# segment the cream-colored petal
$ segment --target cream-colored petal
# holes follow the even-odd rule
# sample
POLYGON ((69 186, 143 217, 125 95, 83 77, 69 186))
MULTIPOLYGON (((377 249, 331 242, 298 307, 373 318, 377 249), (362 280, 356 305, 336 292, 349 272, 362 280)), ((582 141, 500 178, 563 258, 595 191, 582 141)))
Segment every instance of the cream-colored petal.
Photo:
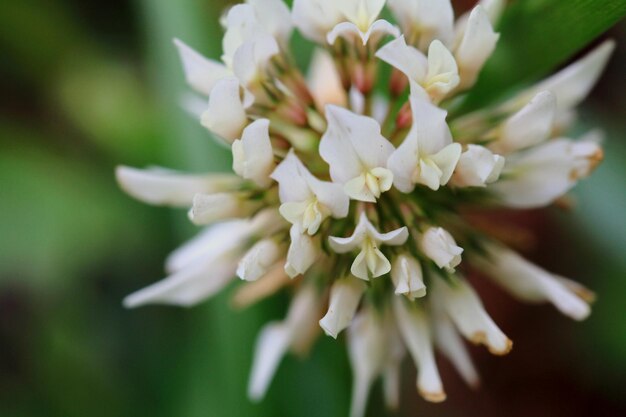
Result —
POLYGON ((452 181, 455 186, 464 187, 484 187, 488 184, 497 180, 505 164, 505 160, 502 156, 494 154, 486 148, 479 145, 474 145, 470 144, 460 157, 452 181))
POLYGON ((425 399, 432 402, 440 402, 445 400, 446 396, 435 360, 432 342, 431 330, 430 330, 425 312, 421 308, 414 305, 410 305, 402 299, 398 297, 394 297, 393 302, 394 311, 400 333, 414 361, 418 371, 417 382, 417 389, 421 396, 425 399))
POLYGON ((178 50, 182 62, 186 80, 189 86, 199 93, 209 96, 212 89, 217 81, 228 76, 232 76, 232 72, 224 65, 220 62, 209 59, 201 55, 179 39, 174 39, 174 43, 178 50))
POLYGON ((272 266, 278 261, 280 257, 284 256, 284 248, 277 242, 273 239, 265 239, 258 242, 250 248, 246 254, 239 261, 236 273, 239 278, 246 281, 255 281, 264 276, 272 266))
POLYGON ((466 89, 472 86, 475 82, 483 66, 494 50, 497 42, 499 38, 499 34, 495 33, 487 13, 482 6, 478 5, 471 11, 463 37, 455 53, 455 57, 459 68, 460 75, 460 79, 459 89, 466 89))
POLYGON ((335 63, 331 55, 325 50, 320 48, 316 48, 313 54, 308 77, 308 86, 314 98, 317 108, 323 112, 327 104, 331 104, 339 106, 346 107, 348 99, 335 63))
POLYGON ((444 229, 440 227, 429 227, 420 238, 420 244, 421 248, 426 255, 436 263, 438 267, 449 271, 453 271, 460 264, 463 248, 457 246, 453 237, 444 229))
POLYGON ((138 169, 119 165, 116 169, 116 178, 121 188, 128 194, 137 199, 150 204, 180 207, 191 206, 195 193, 212 193, 226 191, 240 186, 240 179, 230 174, 187 174, 161 168, 138 169))
POLYGON ((331 287, 330 294, 329 308, 325 316, 318 322, 326 334, 336 339, 339 333, 350 325, 355 314, 363 294, 367 287, 360 281, 351 277, 338 279, 331 287))
POLYGON ((386 44, 376 52, 376 56, 380 59, 394 67, 411 79, 419 83, 423 82, 426 77, 428 69, 428 59, 422 52, 411 46, 407 46, 404 36, 401 36, 386 44))
POLYGON ((404 254, 399 256, 394 260, 391 272, 391 277, 395 286, 395 294, 400 295, 404 295, 411 300, 422 297, 426 295, 426 287, 423 281, 423 278, 421 266, 415 258, 404 254))
POLYGON ((547 140, 552 131, 555 124, 556 112, 557 108, 556 97, 551 91, 541 91, 534 96, 531 101, 518 112, 512 116, 503 124, 498 140, 493 143, 490 147, 499 152, 508 153, 536 145, 547 140))
POLYGON ((306 273, 316 260, 319 257, 321 248, 317 239, 313 238, 306 234, 301 233, 300 228, 294 225, 290 230, 290 235, 291 243, 287 255, 287 260, 285 266, 285 270, 290 277, 293 278, 299 275, 306 273))
POLYGON ((569 281, 550 273, 523 258, 515 252, 500 245, 491 244, 486 247, 488 252, 488 258, 477 260, 477 265, 494 280, 517 297, 523 300, 533 302, 550 302, 562 313, 576 320, 582 320, 588 317, 590 313, 590 307, 587 301, 581 294, 587 293, 583 287, 573 287, 569 281))
POLYGON ((442 303, 445 310, 460 332, 469 340, 476 344, 484 344, 492 354, 501 355, 508 354, 512 347, 512 342, 498 327, 485 310, 478 296, 467 282, 460 279, 451 284, 439 279, 433 280, 431 293, 436 301, 442 303))
POLYGON ((202 114, 201 121, 202 125, 229 143, 240 137, 241 134, 248 121, 245 108, 241 97, 239 81, 235 78, 225 78, 218 81, 213 88, 209 98, 208 109, 202 114))
POLYGON ((274 156, 269 134, 269 120, 265 119, 258 119, 246 127, 243 132, 241 140, 237 140, 232 144, 233 158, 233 170, 239 175, 246 179, 251 180, 261 187, 267 187, 271 182, 270 175, 274 169, 274 156))

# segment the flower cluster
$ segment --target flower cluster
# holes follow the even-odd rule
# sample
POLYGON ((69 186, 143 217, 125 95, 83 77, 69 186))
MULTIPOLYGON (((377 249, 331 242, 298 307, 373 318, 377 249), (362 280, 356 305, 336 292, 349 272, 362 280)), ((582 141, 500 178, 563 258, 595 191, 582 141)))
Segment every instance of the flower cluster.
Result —
POLYGON ((478 376, 461 338, 483 345, 493 354, 504 355, 513 344, 491 318, 462 272, 474 267, 522 300, 551 303, 564 314, 580 321, 588 315, 592 294, 577 283, 548 272, 522 258, 486 227, 478 228, 464 216, 465 208, 534 208, 552 204, 592 171, 603 155, 595 132, 575 140, 561 136, 575 116, 574 109, 590 91, 610 56, 614 44, 606 42, 564 70, 494 106, 469 113, 455 112, 496 46, 499 36, 492 27, 504 8, 502 0, 485 0, 455 21, 449 0, 295 0, 291 11, 281 0, 249 0, 228 10, 222 21, 225 31, 221 61, 210 60, 176 39, 188 85, 203 97, 200 122, 233 151, 233 174, 192 175, 161 169, 117 168, 117 180, 130 195, 152 204, 190 207, 189 218, 195 224, 209 227, 169 257, 167 278, 129 296, 124 303, 130 307, 158 303, 191 306, 218 292, 237 276, 246 283, 236 292, 235 303, 242 307, 283 289, 295 294, 285 320, 266 325, 258 338, 249 389, 250 398, 261 399, 286 351, 305 351, 322 331, 334 338, 347 329, 347 346, 354 373, 352 416, 363 416, 371 383, 382 376, 388 406, 398 406, 400 365, 407 351, 417 366, 417 390, 426 400, 438 402, 446 397, 435 361, 435 348, 452 362, 469 385, 477 385, 478 376), (317 45, 306 77, 296 65, 288 48, 294 27, 317 45), (396 23, 378 18, 386 4, 396 23))

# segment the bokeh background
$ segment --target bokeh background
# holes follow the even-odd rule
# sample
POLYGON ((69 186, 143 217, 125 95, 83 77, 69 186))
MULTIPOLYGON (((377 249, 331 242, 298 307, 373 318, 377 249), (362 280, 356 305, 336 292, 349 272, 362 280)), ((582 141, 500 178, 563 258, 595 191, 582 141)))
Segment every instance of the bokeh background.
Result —
MULTIPOLYGON (((183 212, 146 206, 124 195, 115 184, 113 170, 118 163, 136 166, 161 165, 194 171, 229 169, 229 157, 178 105, 185 84, 171 37, 179 37, 211 57, 219 57, 221 32, 217 21, 228 2, 217 0, 3 0, 0 8, 0 417, 199 416, 347 416, 351 379, 343 342, 321 338, 307 358, 288 357, 281 366, 264 403, 253 405, 244 397, 254 341, 262 322, 283 316, 287 299, 280 295, 240 312, 230 307, 231 287, 222 295, 195 308, 149 307, 130 312, 121 306, 123 296, 163 277, 162 259, 193 232, 183 212)), ((522 305, 480 278, 474 279, 490 311, 516 345, 506 358, 493 357, 480 349, 471 349, 484 380, 481 391, 471 392, 444 361, 441 365, 449 400, 438 406, 421 401, 415 392, 412 365, 406 367, 400 416, 626 416, 626 397, 626 24, 618 22, 626 7, 623 0, 516 0, 503 20, 501 48, 483 79, 475 103, 485 101, 553 70, 577 54, 583 45, 611 35, 619 46, 604 77, 582 109, 578 131, 600 124, 607 132, 605 163, 573 193, 574 211, 556 208, 515 214, 512 219, 537 233, 526 253, 554 271, 579 280, 599 293, 592 317, 582 324, 569 321, 550 307, 522 305)), ((373 388, 369 416, 385 416, 379 386, 373 388)), ((457 1, 455 6, 462 11, 473 2, 457 1)))

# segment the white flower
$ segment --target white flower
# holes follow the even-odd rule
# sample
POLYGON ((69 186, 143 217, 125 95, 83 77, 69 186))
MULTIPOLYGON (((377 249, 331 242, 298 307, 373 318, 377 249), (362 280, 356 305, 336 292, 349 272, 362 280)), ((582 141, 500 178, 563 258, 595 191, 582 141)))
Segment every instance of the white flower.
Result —
POLYGON ((266 76, 267 69, 271 58, 278 54, 280 51, 277 41, 271 36, 264 34, 260 34, 253 39, 247 41, 240 45, 233 56, 232 70, 244 87, 251 87, 263 80, 266 76))
POLYGON ((226 32, 223 39, 223 54, 222 59, 228 67, 232 67, 234 63, 234 58, 237 51, 244 43, 265 35, 273 37, 282 45, 286 45, 292 29, 292 25, 289 10, 282 0, 251 0, 246 4, 239 4, 232 7, 228 12, 225 19, 226 32))
POLYGON ((349 204, 348 196, 343 192, 340 185, 329 182, 321 181, 314 177, 296 156, 294 152, 290 152, 279 165, 272 174, 272 178, 279 183, 279 192, 281 204, 280 211, 284 218, 299 228, 303 232, 313 235, 317 232, 322 222, 329 216, 337 218, 343 218, 348 214, 349 204))
POLYGON ((290 348, 294 350, 306 350, 312 339, 311 334, 316 328, 319 309, 319 296, 316 289, 311 286, 304 286, 296 295, 290 306, 286 319, 281 322, 273 322, 266 325, 261 331, 257 339, 254 356, 252 369, 248 387, 248 395, 250 399, 257 401, 263 398, 282 358, 290 348))
POLYGON ((273 239, 269 238, 260 241, 253 245, 243 257, 239 261, 236 273, 239 278, 246 281, 255 281, 264 276, 273 265, 278 261, 280 257, 284 255, 284 248, 277 242, 273 239))
POLYGON ((201 116, 201 121, 202 125, 229 143, 240 137, 242 132, 248 121, 246 113, 246 109, 251 103, 243 99, 241 93, 241 89, 239 81, 233 77, 228 77, 217 81, 213 88, 209 97, 208 108, 201 116))
POLYGON ((454 54, 458 65, 461 79, 459 89, 465 89, 473 85, 485 63, 494 50, 500 35, 494 32, 489 16, 482 6, 478 5, 471 12, 460 43, 456 49, 454 54))
POLYGON ((174 39, 174 43, 179 51, 180 58, 182 62, 186 80, 190 87, 194 89, 195 91, 208 97, 215 84, 221 79, 232 76, 232 72, 221 62, 209 59, 194 50, 179 39, 174 39))
POLYGON ((443 309, 439 304, 433 304, 433 316, 431 322, 433 326, 435 342, 437 348, 453 365, 467 384, 473 388, 477 388, 480 383, 480 379, 471 358, 463 341, 454 325, 443 309))
POLYGON ((484 187, 488 184, 495 182, 498 178, 505 164, 505 160, 502 156, 494 154, 486 148, 479 145, 469 144, 465 152, 462 153, 452 178, 452 182, 455 186, 464 187, 484 187))
POLYGON ((550 302, 564 314, 576 320, 584 320, 590 313, 590 307, 588 301, 593 298, 593 294, 583 287, 567 279, 550 273, 526 260, 516 253, 500 245, 491 244, 486 247, 488 256, 477 261, 481 269, 493 279, 518 298, 530 302, 550 302))
POLYGON ((337 2, 337 7, 343 14, 347 22, 338 23, 327 35, 326 39, 329 44, 334 45, 337 38, 342 37, 353 42, 359 38, 364 46, 371 40, 375 43, 385 35, 400 36, 399 29, 384 19, 376 20, 385 4, 385 0, 347 0, 337 2))
POLYGON ((330 175, 333 181, 342 184, 346 193, 351 198, 356 200, 374 202, 384 192, 389 190, 393 182, 393 174, 386 166, 386 162, 394 149, 392 144, 380 134, 380 125, 372 118, 355 114, 345 109, 330 105, 325 108, 328 122, 328 127, 320 142, 319 149, 320 156, 330 165, 330 175))
POLYGON ((331 55, 325 49, 316 48, 312 58, 307 84, 314 98, 317 108, 323 113, 327 104, 331 104, 344 107, 347 105, 348 98, 339 73, 331 55))
POLYGON ((337 24, 344 20, 344 16, 339 7, 339 2, 335 0, 294 0, 292 15, 293 21, 303 35, 308 38, 319 43, 326 42, 327 33, 331 31, 337 24))
POLYGON ((285 272, 292 278, 304 273, 310 268, 320 255, 320 245, 317 239, 313 238, 306 234, 303 234, 298 225, 293 225, 290 230, 290 237, 291 243, 287 255, 287 260, 285 266, 285 272))
POLYGON ((444 229, 440 227, 429 227, 423 234, 420 239, 420 244, 421 248, 426 255, 436 263, 439 268, 443 268, 452 273, 455 267, 459 265, 461 261, 462 248, 456 245, 454 238, 444 229))
POLYGON ((566 193, 577 183, 578 179, 586 177, 601 160, 603 156, 602 151, 598 144, 593 141, 584 138, 578 141, 573 141, 561 138, 510 156, 507 159, 501 180, 490 187, 506 206, 520 208, 531 208, 544 206, 549 204, 566 193))
POLYGON ((233 163, 233 170, 242 177, 253 181, 261 187, 267 187, 271 182, 270 176, 275 166, 274 161, 274 157, 269 134, 269 120, 265 119, 258 119, 245 128, 241 140, 235 140, 232 145, 233 163))
POLYGON ((370 388, 379 374, 384 373, 385 398, 388 403, 397 404, 398 390, 399 367, 404 354, 404 349, 398 335, 393 322, 388 314, 382 315, 376 309, 369 307, 364 307, 357 315, 348 329, 348 354, 354 377, 350 410, 350 417, 364 417, 370 388))
POLYGON ((400 23, 405 35, 415 37, 419 40, 418 47, 424 51, 433 40, 438 39, 446 45, 450 45, 453 35, 454 14, 450 0, 389 0, 388 3, 391 10, 396 18, 400 23))
POLYGON ((336 339, 339 333, 350 325, 359 305, 362 296, 366 289, 365 283, 352 277, 345 277, 334 282, 331 288, 329 306, 327 314, 318 322, 326 334, 336 339))
POLYGON ((193 199, 192 207, 187 214, 189 218, 195 225, 204 225, 227 219, 242 218, 250 216, 256 209, 260 207, 260 203, 249 200, 243 195, 239 193, 215 193, 213 194, 196 194, 193 199))
POLYGON ((369 280, 370 276, 374 278, 378 277, 387 273, 391 270, 391 264, 378 247, 384 244, 392 246, 396 246, 404 244, 408 238, 408 229, 404 227, 385 233, 378 232, 368 219, 365 213, 361 213, 358 223, 351 237, 345 238, 330 236, 329 243, 332 249, 337 253, 347 253, 360 246, 360 251, 351 266, 351 271, 353 275, 364 280, 369 280))
POLYGON ((433 348, 431 331, 424 311, 419 307, 415 305, 410 305, 400 298, 394 296, 393 303, 393 308, 400 333, 408 350, 412 357, 418 370, 417 383, 417 389, 421 396, 425 399, 432 402, 440 402, 445 400, 446 396, 435 360, 433 348))
POLYGON ((418 298, 426 296, 426 287, 423 281, 423 276, 421 266, 417 259, 407 255, 403 254, 400 255, 394 260, 391 271, 391 277, 395 287, 395 294, 405 294, 409 300, 414 300, 418 298))
POLYGON ((163 280, 151 285, 132 294, 125 298, 124 303, 126 307, 132 308, 148 304, 168 304, 186 306, 192 306, 218 292, 233 279, 237 265, 237 261, 247 240, 254 236, 275 231, 276 218, 271 212, 263 212, 251 220, 236 220, 213 225, 205 232, 172 254, 167 263, 167 269, 172 274, 163 280))
POLYGON ((551 91, 540 91, 531 99, 529 103, 511 117, 507 119, 500 129, 499 135, 497 140, 489 145, 492 150, 506 154, 536 145, 547 140, 552 132, 555 122, 557 106, 556 97, 551 91))
POLYGON ((457 279, 451 285, 442 280, 434 280, 431 293, 436 301, 441 304, 450 318, 464 337, 476 344, 484 344, 492 354, 503 355, 508 354, 512 347, 512 343, 493 321, 486 311, 474 290, 463 279, 457 279))
POLYGON ((236 189, 242 181, 232 174, 206 174, 202 175, 186 174, 162 168, 139 169, 119 165, 116 169, 116 178, 121 188, 130 195, 137 199, 150 204, 183 207, 190 206, 196 193, 216 193, 236 189))
POLYGON ((514 97, 501 106, 502 109, 516 111, 528 102, 530 98, 542 91, 550 91, 555 95, 558 113, 567 112, 582 102, 592 89, 607 64, 612 53, 615 48, 615 42, 611 40, 606 40, 584 56, 560 71, 514 97))
POLYGON ((413 122, 412 128, 403 142, 390 157, 386 165, 393 173, 394 186, 399 190, 406 193, 411 192, 417 183, 425 185, 434 190, 448 182, 461 155, 461 144, 453 143, 450 131, 445 120, 447 112, 435 106, 417 95, 412 94, 410 99, 413 122))
POLYGON ((429 45, 428 58, 419 50, 407 45, 403 36, 388 43, 376 53, 377 57, 393 66, 403 73, 410 79, 421 86, 428 94, 434 102, 439 102, 459 84, 458 68, 454 58, 448 49, 439 40, 435 40, 429 45))

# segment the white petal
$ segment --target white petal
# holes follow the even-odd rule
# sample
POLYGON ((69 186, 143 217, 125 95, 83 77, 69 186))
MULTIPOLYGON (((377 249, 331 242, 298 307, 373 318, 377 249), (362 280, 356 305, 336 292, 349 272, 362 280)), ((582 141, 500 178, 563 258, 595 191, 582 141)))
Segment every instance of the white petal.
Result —
POLYGON ((432 321, 434 326, 435 342, 437 347, 448 359, 453 365, 467 384, 476 389, 480 383, 480 379, 470 356, 461 338, 450 319, 444 314, 440 315, 436 315, 432 321))
POLYGON ((427 58, 422 52, 411 46, 407 46, 404 36, 401 36, 386 44, 376 52, 376 56, 380 59, 391 65, 416 82, 420 83, 425 79, 428 68, 428 62, 427 58))
POLYGON ((290 347, 294 349, 304 338, 308 337, 309 324, 316 323, 319 298, 315 289, 310 286, 304 286, 296 295, 290 306, 286 319, 281 323, 271 323, 265 326, 258 337, 254 356, 253 365, 248 388, 248 397, 257 401, 263 398, 283 356, 290 347))
POLYGON ((342 83, 341 79, 334 61, 331 55, 325 50, 320 48, 316 48, 313 54, 307 83, 311 92, 314 97, 317 108, 323 112, 326 105, 331 104, 345 107, 347 104, 347 95, 342 83))
POLYGON ((319 43, 324 43, 328 32, 336 25, 344 19, 343 14, 339 9, 337 0, 294 0, 293 4, 292 17, 294 23, 303 35, 308 38, 319 43))
POLYGON ((440 227, 430 227, 421 237, 420 242, 421 248, 427 256, 435 262, 439 268, 444 268, 449 271, 454 271, 454 269, 461 261, 462 248, 456 245, 454 238, 444 229, 440 227))
POLYGON ((284 255, 284 250, 274 239, 266 239, 258 242, 245 254, 238 263, 237 276, 243 280, 250 281, 255 281, 264 276, 272 265, 277 262, 280 257, 284 255))
POLYGON ((452 136, 446 122, 447 112, 415 94, 411 94, 410 99, 413 124, 410 132, 406 140, 410 137, 415 137, 418 144, 418 151, 420 155, 433 155, 448 145, 452 143, 452 136))
POLYGON ((290 341, 291 336, 285 323, 268 323, 261 331, 257 339, 256 344, 251 374, 248 385, 248 397, 254 401, 259 401, 264 397, 281 360, 289 348, 290 341))
POLYGON ((282 203, 297 201, 298 202, 305 201, 314 196, 308 185, 304 173, 308 171, 293 151, 290 151, 280 164, 276 168, 271 175, 272 179, 279 183, 279 196, 282 203))
POLYGON ((227 252, 217 256, 209 256, 196 260, 191 264, 160 281, 136 292, 124 298, 124 304, 128 309, 148 304, 166 304, 184 306, 192 306, 217 293, 234 278, 236 266, 236 256, 232 253, 227 252))
POLYGON ((246 179, 252 180, 261 187, 266 187, 271 183, 270 176, 274 168, 274 157, 269 134, 269 120, 265 119, 259 119, 250 124, 244 129, 241 140, 234 141, 232 145, 233 159, 233 170, 239 175, 246 179))
POLYGON ((208 174, 202 175, 186 174, 162 168, 138 169, 119 165, 116 169, 116 178, 122 189, 127 193, 137 199, 150 204, 183 207, 191 205, 195 193, 213 193, 235 188, 239 185, 239 179, 229 174, 208 174))
POLYGON ((565 139, 558 139, 508 157, 503 173, 503 178, 490 187, 506 206, 520 208, 530 208, 548 205, 571 189, 580 177, 585 177, 602 158, 602 150, 596 143, 589 141, 572 141, 565 139))
POLYGON ((394 297, 393 302, 394 311, 400 333, 414 361, 418 371, 417 384, 418 392, 427 400, 433 402, 440 402, 445 400, 446 396, 435 360, 433 349, 430 329, 424 311, 416 306, 409 306, 406 301, 398 297, 394 297))
POLYGON ((291 243, 287 255, 287 261, 285 265, 285 270, 290 277, 293 278, 298 275, 303 274, 312 266, 319 256, 320 252, 320 246, 317 240, 305 234, 301 233, 300 229, 296 226, 292 226, 290 230, 290 235, 291 243))
POLYGON ((439 102, 444 98, 452 91, 456 88, 460 81, 458 69, 455 59, 448 49, 438 40, 434 40, 430 45, 428 53, 428 70, 423 85, 425 89, 434 102, 439 102))
POLYGON ((233 57, 232 70, 243 85, 248 87, 264 77, 270 60, 273 56, 277 55, 280 51, 277 41, 272 36, 261 34, 254 39, 244 42, 236 51, 233 57))
POLYGON ((293 25, 289 8, 282 0, 246 0, 248 4, 253 6, 257 20, 264 30, 277 39, 282 45, 286 45, 293 29, 293 25))
POLYGON ((435 279, 431 285, 433 294, 437 302, 441 302, 445 310, 460 332, 469 340, 477 344, 484 344, 491 353, 498 355, 508 354, 512 347, 512 343, 493 321, 484 308, 479 298, 470 285, 463 280, 459 280, 450 285, 441 279, 435 279))
POLYGON ((326 334, 336 339, 339 333, 350 325, 355 314, 366 287, 362 282, 351 277, 347 277, 336 281, 331 287, 330 294, 329 308, 326 315, 318 322, 326 334))
POLYGON ((422 297, 426 295, 426 287, 424 284, 421 266, 415 258, 407 255, 399 255, 394 261, 391 272, 391 276, 395 286, 395 294, 404 294, 411 300, 422 297))
POLYGON ((499 34, 495 33, 492 26, 488 15, 481 5, 474 8, 470 14, 466 29, 460 44, 455 53, 456 61, 459 67, 461 80, 460 84, 460 88, 464 89, 472 86, 475 82, 485 62, 491 55, 499 38, 499 34))
POLYGON ((578 295, 584 293, 583 288, 573 288, 570 282, 561 277, 553 275, 521 257, 516 253, 502 246, 488 245, 488 252, 489 258, 480 261, 479 265, 483 271, 518 298, 526 301, 537 302, 550 302, 564 314, 576 320, 584 320, 590 313, 590 307, 584 298, 578 295))
POLYGON ((216 82, 221 79, 232 75, 231 71, 224 65, 218 61, 211 60, 203 56, 194 50, 179 39, 174 39, 174 43, 178 49, 180 57, 182 62, 186 80, 190 87, 199 93, 208 96, 216 82))
MULTIPOLYGON (((429 158, 438 167, 441 172, 441 174, 438 180, 438 185, 444 185, 448 183, 462 155, 462 146, 458 143, 451 143, 429 158)), ((498 161, 499 169, 502 169, 503 161, 498 161)))
POLYGON ((349 21, 356 25, 363 31, 367 30, 377 18, 385 4, 385 0, 355 0, 353 1, 339 1, 337 4, 339 9, 349 21))
POLYGON ((203 114, 201 118, 202 125, 225 140, 229 143, 240 137, 243 129, 247 123, 247 118, 245 108, 241 98, 239 81, 235 78, 224 78, 216 83, 209 97, 208 109, 203 114))
POLYGON ((579 60, 535 86, 529 94, 533 94, 540 91, 549 90, 556 96, 557 106, 559 111, 571 109, 575 107, 584 100, 594 86, 605 67, 615 47, 615 42, 612 40, 607 40, 579 60))
POLYGON ((193 199, 193 204, 191 209, 188 214, 189 219, 196 225, 203 225, 213 223, 221 220, 246 217, 252 214, 254 207, 259 205, 244 200, 238 195, 231 193, 218 193, 214 194, 196 194, 193 199))
POLYGON ((401 34, 398 28, 385 20, 381 19, 376 21, 365 31, 360 28, 355 24, 350 22, 343 22, 336 25, 327 35, 326 40, 330 45, 334 45, 336 41, 340 36, 352 42, 361 41, 362 45, 367 45, 370 41, 375 44, 383 37, 387 35, 397 37, 401 34))
POLYGON ((237 50, 243 43, 263 34, 267 33, 263 28, 257 19, 254 7, 249 4, 237 4, 229 9, 225 18, 225 26, 226 30, 222 42, 223 52, 222 59, 228 67, 232 68, 234 56, 237 50))
POLYGON ((492 149, 505 153, 511 152, 539 144, 547 139, 551 133, 555 123, 556 111, 556 97, 551 91, 541 91, 535 95, 529 103, 518 112, 511 117, 503 124, 499 139, 492 145, 492 149))
POLYGON ((494 154, 486 148, 478 145, 469 144, 466 150, 461 156, 456 167, 453 180, 454 185, 462 187, 484 187, 488 184, 497 180, 506 162, 502 156, 494 154))
POLYGON ((242 244, 244 240, 250 238, 253 231, 249 221, 245 220, 233 220, 215 224, 208 227, 171 253, 166 260, 166 271, 171 274, 179 271, 201 258, 219 256, 226 251, 232 250, 242 244))
POLYGON ((400 23, 406 33, 410 33, 416 30, 419 35, 419 45, 420 49, 426 49, 433 39, 440 39, 444 44, 449 45, 452 39, 453 33, 453 28, 454 14, 450 0, 389 0, 388 3, 390 8, 400 23))
POLYGON ((361 213, 359 220, 352 235, 350 237, 344 238, 329 236, 328 241, 331 249, 337 253, 347 253, 360 246, 368 235, 369 226, 373 227, 364 213, 361 213))
POLYGON ((348 330, 348 355, 354 376, 353 380, 352 397, 350 411, 350 417, 361 417, 365 416, 368 396, 372 383, 381 371, 386 359, 386 345, 385 322, 379 318, 374 310, 365 307, 354 320, 348 330))
POLYGON ((380 125, 372 118, 355 114, 345 109, 330 105, 325 108, 328 122, 328 128, 321 140, 319 148, 320 155, 330 166, 330 175, 334 182, 345 183, 364 173, 364 167, 368 170, 378 167, 385 167, 388 158, 394 149, 393 145, 380 134, 380 125))

